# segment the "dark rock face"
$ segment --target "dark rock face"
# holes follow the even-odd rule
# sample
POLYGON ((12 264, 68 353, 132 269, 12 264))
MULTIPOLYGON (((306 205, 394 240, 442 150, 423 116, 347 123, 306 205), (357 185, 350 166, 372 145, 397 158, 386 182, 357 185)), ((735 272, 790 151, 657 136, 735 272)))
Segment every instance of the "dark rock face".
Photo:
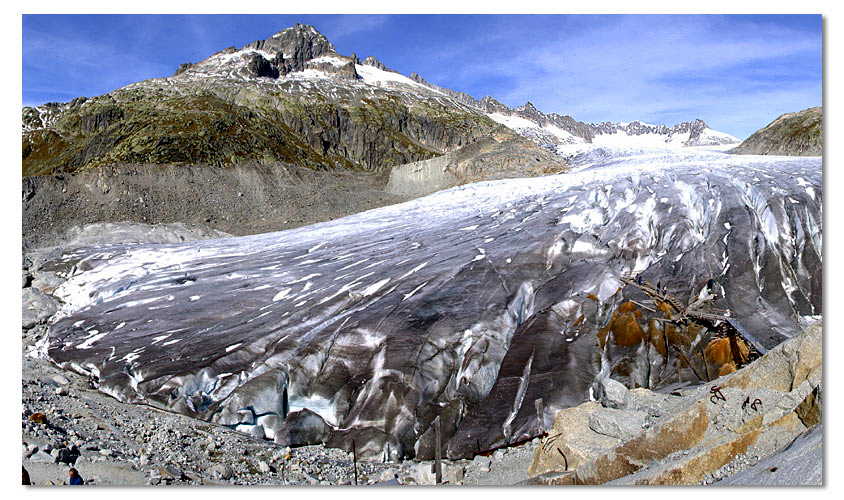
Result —
POLYGON ((325 423, 322 417, 310 410, 306 408, 299 411, 293 412, 288 415, 286 420, 279 428, 275 435, 274 441, 283 446, 299 446, 318 443, 323 443, 330 435, 331 427, 325 423))
POLYGON ((81 131, 86 134, 93 133, 103 130, 123 118, 123 112, 121 108, 112 104, 99 110, 95 114, 87 115, 82 115, 81 120, 81 131))
POLYGON ((795 113, 784 114, 762 129, 754 133, 737 147, 731 150, 730 153, 743 154, 780 155, 797 156, 821 156, 823 152, 823 110, 820 106, 795 113))
MULTIPOLYGON (((280 72, 277 64, 273 64, 261 55, 252 53, 247 64, 247 68, 255 77, 267 77, 275 79, 279 77, 280 72)), ((277 56, 276 59, 281 58, 277 56)))
POLYGON ((187 63, 183 63, 179 65, 179 66, 174 74, 174 76, 176 76, 190 69, 193 65, 192 63, 188 62, 187 63))
POLYGON ((316 31, 314 26, 297 24, 280 32, 265 40, 258 40, 248 45, 248 47, 275 54, 283 54, 287 66, 284 72, 301 71, 305 69, 305 62, 311 59, 334 52, 334 47, 325 36, 316 31))
MULTIPOLYGON (((240 238, 165 245, 117 245, 66 252, 61 265, 79 270, 56 293, 68 310, 50 326, 47 354, 55 363, 93 375, 100 389, 126 402, 138 402, 216 422, 271 439, 293 429, 350 452, 353 440, 364 459, 390 459, 431 453, 431 423, 440 416, 446 455, 454 459, 537 435, 535 400, 542 397, 546 416, 587 399, 594 380, 611 372, 600 357, 600 331, 619 305, 631 298, 617 278, 624 272, 643 272, 652 282, 660 278, 675 296, 692 299, 714 276, 723 287, 731 313, 768 348, 799 331, 802 316, 822 314, 821 251, 822 163, 817 159, 776 159, 762 165, 729 155, 694 150, 684 154, 581 158, 581 172, 557 176, 476 184, 306 228, 240 238), (316 415, 330 428, 326 437, 316 415)), ((678 359, 672 352, 667 359, 652 352, 643 362, 669 376, 678 359)), ((640 372, 630 369, 627 385, 643 384, 640 372)))

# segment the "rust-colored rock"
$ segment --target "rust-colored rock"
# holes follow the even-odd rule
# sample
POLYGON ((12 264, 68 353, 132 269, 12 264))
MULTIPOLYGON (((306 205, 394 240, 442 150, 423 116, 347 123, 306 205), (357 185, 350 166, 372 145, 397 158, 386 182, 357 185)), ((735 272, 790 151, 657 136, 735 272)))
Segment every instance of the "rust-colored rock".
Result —
POLYGON ((821 420, 821 409, 819 393, 820 393, 819 389, 816 387, 801 403, 795 410, 799 418, 807 428, 815 427, 821 420))
POLYGON ((757 430, 744 434, 716 445, 704 447, 699 453, 694 453, 683 459, 660 471, 648 478, 648 484, 673 485, 685 485, 698 483, 703 480, 707 473, 720 468, 738 454, 745 453, 748 447, 755 443, 761 431, 757 430))

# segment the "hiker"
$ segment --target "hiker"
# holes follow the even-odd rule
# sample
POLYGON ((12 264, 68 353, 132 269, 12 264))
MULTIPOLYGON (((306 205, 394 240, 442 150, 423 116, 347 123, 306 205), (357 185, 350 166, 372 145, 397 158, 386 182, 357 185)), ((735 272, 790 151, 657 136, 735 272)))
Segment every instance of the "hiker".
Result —
POLYGON ((78 471, 74 468, 70 468, 69 473, 69 479, 70 477, 69 484, 72 485, 84 485, 84 481, 78 473, 78 471))
POLYGON ((661 287, 661 281, 662 280, 658 281, 656 288, 656 293, 659 294, 661 287))

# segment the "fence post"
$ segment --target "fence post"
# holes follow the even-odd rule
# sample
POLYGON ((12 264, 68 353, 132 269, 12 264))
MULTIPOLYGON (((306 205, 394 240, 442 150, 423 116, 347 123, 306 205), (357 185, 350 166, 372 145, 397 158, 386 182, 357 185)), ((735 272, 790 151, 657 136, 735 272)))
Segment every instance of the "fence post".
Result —
POLYGON ((440 418, 441 417, 437 416, 434 422, 435 430, 435 466, 436 484, 442 484, 442 475, 441 452, 441 431, 440 418))
POLYGON ((356 446, 354 438, 352 442, 353 455, 354 475, 354 480, 356 486, 358 483, 357 471, 356 462, 356 446))

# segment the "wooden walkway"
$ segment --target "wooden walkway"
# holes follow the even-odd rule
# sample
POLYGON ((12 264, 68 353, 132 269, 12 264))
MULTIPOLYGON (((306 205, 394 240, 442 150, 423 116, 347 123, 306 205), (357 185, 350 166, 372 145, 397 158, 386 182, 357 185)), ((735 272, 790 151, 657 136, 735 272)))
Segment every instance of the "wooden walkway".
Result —
POLYGON ((662 294, 655 285, 644 280, 637 282, 637 275, 628 274, 621 277, 623 283, 636 287, 649 296, 654 302, 661 301, 670 305, 675 311, 675 316, 669 321, 680 322, 688 318, 714 326, 720 322, 725 322, 732 326, 735 330, 748 344, 752 345, 759 354, 763 354, 767 351, 755 337, 730 316, 730 311, 711 307, 707 307, 705 303, 693 308, 683 304, 680 300, 669 294, 662 294))
POLYGON ((730 315, 728 310, 719 309, 710 307, 704 309, 699 307, 691 308, 684 304, 677 298, 669 294, 664 294, 659 291, 655 285, 644 280, 640 284, 637 280, 635 275, 625 275, 620 278, 624 283, 638 288, 648 295, 653 300, 658 300, 667 303, 675 310, 676 316, 673 320, 680 321, 687 317, 714 323, 720 321, 727 321, 730 315))

